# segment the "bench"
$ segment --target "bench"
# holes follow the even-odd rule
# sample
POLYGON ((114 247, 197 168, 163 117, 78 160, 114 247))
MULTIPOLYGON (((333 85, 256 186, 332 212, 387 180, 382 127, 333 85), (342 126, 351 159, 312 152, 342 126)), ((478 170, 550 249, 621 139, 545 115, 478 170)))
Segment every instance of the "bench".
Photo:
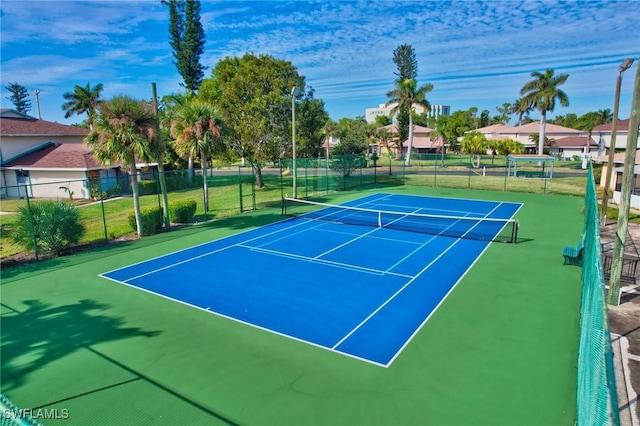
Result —
POLYGON ((577 246, 565 246, 563 249, 564 265, 573 265, 582 266, 584 246, 584 235, 577 246))
MULTIPOLYGON (((639 258, 630 256, 623 256, 620 274, 620 283, 635 284, 637 274, 639 258)), ((613 260, 613 254, 609 252, 610 253, 603 253, 603 273, 606 280, 610 279, 611 271, 613 260)))

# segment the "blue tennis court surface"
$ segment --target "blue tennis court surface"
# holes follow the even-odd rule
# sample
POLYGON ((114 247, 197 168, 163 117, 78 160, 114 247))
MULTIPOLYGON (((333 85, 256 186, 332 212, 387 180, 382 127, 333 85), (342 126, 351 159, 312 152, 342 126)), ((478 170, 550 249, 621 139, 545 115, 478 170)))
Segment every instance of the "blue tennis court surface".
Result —
MULTIPOLYGON (((312 220, 303 216, 289 219, 106 273, 101 276, 250 325, 339 353, 388 367, 489 245, 490 241, 426 234, 379 227, 358 226, 312 220)), ((366 209, 461 217, 511 219, 522 205, 513 203, 386 194, 375 194, 344 204, 366 209)), ((495 223, 480 223, 469 227, 488 226, 493 233, 495 223)))

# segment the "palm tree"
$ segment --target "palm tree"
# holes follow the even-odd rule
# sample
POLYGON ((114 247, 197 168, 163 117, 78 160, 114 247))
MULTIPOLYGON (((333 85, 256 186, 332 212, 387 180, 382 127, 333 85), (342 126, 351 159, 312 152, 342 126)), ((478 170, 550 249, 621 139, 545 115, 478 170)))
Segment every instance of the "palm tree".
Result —
POLYGON ((441 150, 441 163, 444 168, 445 149, 445 145, 446 137, 444 130, 441 129, 436 126, 436 127, 437 128, 430 132, 429 136, 436 139, 440 141, 440 145, 439 149, 441 150))
MULTIPOLYGON (((380 146, 385 148, 385 152, 386 152, 390 155, 389 143, 392 139, 392 135, 390 131, 385 127, 381 127, 376 130, 376 137, 378 142, 380 146)), ((379 155, 382 154, 381 148, 378 153, 379 155)))
MULTIPOLYGON (((167 95, 162 98, 162 104, 163 106, 160 121, 160 126, 169 136, 172 123, 177 115, 179 110, 196 98, 192 94, 186 93, 184 94, 180 93, 176 94, 167 95)), ((193 156, 189 156, 187 159, 187 168, 188 172, 187 177, 189 182, 191 182, 193 177, 194 171, 193 156)))
POLYGON ((386 96, 390 98, 386 105, 396 104, 390 112, 393 114, 403 111, 408 111, 409 117, 409 131, 407 155, 405 161, 405 166, 409 166, 413 141, 413 118, 415 114, 414 106, 422 106, 428 111, 430 108, 430 103, 426 100, 426 95, 433 90, 433 85, 428 83, 418 87, 415 79, 406 79, 402 80, 396 80, 396 88, 388 92, 386 96))
POLYGON ((612 121, 613 119, 613 115, 610 109, 605 109, 603 110, 598 110, 596 113, 597 121, 596 125, 599 125, 608 123, 612 121))
POLYGON ((325 155, 328 160, 329 154, 330 143, 333 137, 337 137, 339 133, 338 125, 334 120, 328 119, 322 127, 321 131, 325 139, 324 141, 325 147, 325 155))
POLYGON ((547 111, 554 111, 557 99, 562 106, 569 106, 569 99, 566 93, 558 88, 558 87, 566 82, 569 76, 568 74, 561 74, 554 76, 554 69, 547 69, 544 73, 538 72, 530 73, 534 79, 528 82, 522 87, 521 92, 525 102, 532 105, 541 112, 540 129, 538 147, 538 154, 543 154, 543 144, 546 139, 545 137, 546 115, 547 111))
POLYGON ((533 108, 532 104, 528 102, 528 100, 524 98, 519 98, 512 104, 511 109, 511 113, 518 115, 517 126, 519 126, 522 124, 522 120, 524 115, 529 115, 533 108))
POLYGON ((205 213, 209 209, 208 186, 206 171, 207 157, 211 155, 219 148, 217 142, 220 138, 222 133, 222 124, 220 116, 216 109, 209 104, 200 100, 194 99, 179 107, 171 123, 170 134, 175 139, 174 146, 176 153, 183 157, 200 157, 203 180, 204 200, 205 213))
POLYGON ((500 140, 496 142, 494 147, 499 155, 520 154, 524 153, 525 149, 524 145, 518 141, 511 139, 506 139, 504 140, 500 140))
POLYGON ((506 102, 500 107, 496 107, 496 111, 497 110, 499 114, 496 118, 500 123, 501 124, 506 124, 509 122, 510 118, 510 113, 511 113, 513 109, 513 105, 510 103, 506 102))
POLYGON ((466 134, 463 138, 461 142, 461 150, 466 153, 470 154, 471 158, 471 163, 474 168, 480 167, 481 157, 487 150, 491 146, 485 135, 477 131, 473 131, 466 134), (474 154, 476 158, 476 161, 474 161, 474 154))
POLYGON ((101 83, 91 87, 89 83, 84 87, 75 84, 73 92, 64 93, 63 96, 66 101, 62 106, 62 108, 65 112, 64 118, 68 118, 75 114, 82 114, 87 113, 88 117, 87 122, 91 130, 93 130, 93 123, 95 119, 97 107, 101 101, 100 97, 103 90, 103 84, 101 83))
MULTIPOLYGON (((535 145, 540 145, 539 142, 539 134, 531 134, 528 139, 531 142, 535 145)), ((543 146, 550 147, 552 147, 555 143, 555 139, 551 138, 545 136, 545 138, 543 146)))
POLYGON ((132 189, 136 222, 136 229, 138 236, 142 236, 142 232, 136 163, 137 159, 148 159, 151 155, 150 148, 151 142, 157 137, 156 116, 150 104, 124 95, 120 95, 99 104, 94 124, 95 128, 85 139, 86 143, 91 147, 93 156, 101 162, 107 164, 114 162, 122 162, 128 167, 132 177, 131 185, 132 189))

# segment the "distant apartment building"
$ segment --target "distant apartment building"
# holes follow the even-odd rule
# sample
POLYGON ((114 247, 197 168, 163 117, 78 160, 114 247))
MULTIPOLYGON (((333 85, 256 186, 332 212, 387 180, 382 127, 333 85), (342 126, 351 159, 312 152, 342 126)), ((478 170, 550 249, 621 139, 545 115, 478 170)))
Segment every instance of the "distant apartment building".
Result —
MULTIPOLYGON (((396 104, 385 105, 387 104, 381 104, 376 108, 367 108, 365 111, 365 118, 368 123, 375 123, 376 117, 381 116, 391 116, 391 112, 395 105, 396 104)), ((427 116, 437 118, 443 115, 447 116, 450 115, 450 106, 444 105, 431 105, 430 111, 427 114, 427 116)), ((419 105, 414 105, 414 111, 419 114, 425 114, 425 108, 419 105)))

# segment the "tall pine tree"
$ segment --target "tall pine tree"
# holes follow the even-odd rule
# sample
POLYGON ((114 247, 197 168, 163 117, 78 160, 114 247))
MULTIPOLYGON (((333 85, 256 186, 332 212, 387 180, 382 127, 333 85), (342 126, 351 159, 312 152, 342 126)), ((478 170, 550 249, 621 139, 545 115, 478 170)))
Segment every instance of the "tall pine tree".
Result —
POLYGON ((200 56, 204 52, 205 34, 200 21, 200 0, 162 0, 162 3, 168 6, 170 15, 169 34, 170 44, 173 49, 174 62, 185 83, 180 84, 191 93, 196 93, 204 77, 205 66, 200 64, 200 56))
POLYGON ((28 92, 26 88, 16 82, 10 83, 5 87, 11 94, 11 96, 5 98, 12 102, 18 112, 26 114, 32 107, 28 92))
MULTIPOLYGON (((393 61, 396 65, 398 71, 393 73, 398 77, 396 81, 414 80, 417 75, 417 61, 414 48, 411 45, 403 44, 393 50, 393 61)), ((396 120, 400 145, 402 146, 403 142, 407 140, 409 136, 409 110, 406 106, 397 110, 396 120)))

